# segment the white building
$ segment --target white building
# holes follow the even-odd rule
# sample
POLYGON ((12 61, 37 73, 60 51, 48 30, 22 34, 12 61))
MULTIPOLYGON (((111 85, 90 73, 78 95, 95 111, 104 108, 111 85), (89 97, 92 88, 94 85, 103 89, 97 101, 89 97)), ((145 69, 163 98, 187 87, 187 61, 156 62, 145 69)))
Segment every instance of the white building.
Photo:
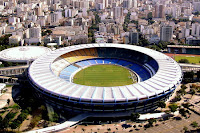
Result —
POLYGON ((29 28, 27 31, 27 35, 26 33, 27 36, 26 41, 25 39, 26 43, 30 43, 29 44, 33 43, 37 43, 41 42, 41 27, 40 26, 36 26, 36 27, 29 28))
POLYGON ((78 14, 78 10, 76 9, 65 9, 65 17, 73 17, 78 14))
POLYGON ((9 17, 8 22, 10 23, 8 24, 14 25, 18 22, 20 22, 20 19, 15 17, 9 17))
POLYGON ((42 27, 39 26, 35 27, 29 28, 29 38, 40 38, 41 36, 41 28, 42 27))
POLYGON ((172 15, 174 18, 178 18, 181 14, 181 9, 179 5, 174 5, 172 8, 172 15))
POLYGON ((113 17, 114 19, 118 19, 122 17, 123 15, 123 7, 114 7, 113 10, 113 17))
POLYGON ((16 27, 14 26, 9 26, 5 27, 5 32, 6 34, 10 34, 16 30, 16 27))
POLYGON ((200 1, 198 2, 193 2, 193 6, 194 8, 193 7, 194 11, 199 11, 200 13, 200 1))
POLYGON ((13 35, 9 37, 9 44, 18 44, 21 40, 22 39, 21 36, 17 35, 13 35))
POLYGON ((61 36, 57 36, 53 38, 54 42, 58 44, 56 45, 61 45, 62 41, 61 40, 61 36))
POLYGON ((123 3, 123 8, 125 8, 130 9, 132 6, 132 0, 124 0, 123 3))
POLYGON ((59 25, 59 21, 62 17, 62 12, 54 12, 50 14, 50 19, 49 17, 50 20, 49 21, 50 25, 59 25))
POLYGON ((138 20, 138 14, 136 12, 132 12, 130 16, 130 19, 133 20, 138 20))
POLYGON ((107 32, 106 25, 104 23, 100 23, 99 26, 99 32, 107 32))
POLYGON ((137 0, 132 0, 132 6, 133 8, 137 8, 138 6, 137 0))
POLYGON ((200 37, 200 24, 198 23, 193 23, 192 26, 192 35, 198 37, 200 37))

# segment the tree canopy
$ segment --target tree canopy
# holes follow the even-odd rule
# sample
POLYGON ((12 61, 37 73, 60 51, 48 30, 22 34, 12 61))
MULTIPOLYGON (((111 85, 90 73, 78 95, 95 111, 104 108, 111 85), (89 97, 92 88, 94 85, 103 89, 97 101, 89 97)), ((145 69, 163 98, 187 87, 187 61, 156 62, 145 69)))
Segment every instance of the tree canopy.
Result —
POLYGON ((175 112, 177 110, 178 106, 176 104, 173 104, 169 105, 169 107, 171 112, 175 112))
POLYGON ((140 115, 139 113, 131 113, 131 120, 134 121, 139 120, 137 119, 141 116, 140 115))
POLYGON ((166 107, 166 103, 163 101, 159 101, 158 103, 158 107, 165 108, 166 107))

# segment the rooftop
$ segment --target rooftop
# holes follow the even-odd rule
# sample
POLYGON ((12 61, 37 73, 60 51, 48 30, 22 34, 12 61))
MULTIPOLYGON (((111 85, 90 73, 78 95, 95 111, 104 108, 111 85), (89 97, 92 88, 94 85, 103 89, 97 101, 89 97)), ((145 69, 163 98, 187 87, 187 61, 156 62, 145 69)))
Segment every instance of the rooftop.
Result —
POLYGON ((200 48, 200 46, 191 46, 179 45, 167 45, 167 47, 172 48, 200 48))
POLYGON ((15 47, 7 49, 4 50, 0 52, 0 60, 11 62, 23 62, 32 61, 36 59, 42 55, 43 55, 51 51, 51 49, 45 47, 39 46, 18 46, 20 47, 15 47))

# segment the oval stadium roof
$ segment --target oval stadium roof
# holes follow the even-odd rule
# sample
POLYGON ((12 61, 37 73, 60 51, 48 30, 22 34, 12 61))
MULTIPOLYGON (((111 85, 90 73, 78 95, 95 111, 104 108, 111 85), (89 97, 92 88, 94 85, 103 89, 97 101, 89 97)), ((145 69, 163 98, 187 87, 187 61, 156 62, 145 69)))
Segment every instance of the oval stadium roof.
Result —
POLYGON ((23 62, 32 61, 36 59, 42 55, 43 55, 51 51, 52 50, 46 47, 38 46, 18 46, 20 47, 15 47, 7 49, 4 50, 0 52, 0 60, 11 62, 23 62))
POLYGON ((179 84, 182 78, 182 72, 180 67, 176 61, 169 57, 159 52, 146 48, 137 46, 122 44, 117 44, 101 43, 99 44, 85 44, 72 46, 59 49, 53 51, 45 56, 39 58, 33 62, 29 69, 29 77, 33 84, 43 91, 47 92, 47 93, 67 98, 79 100, 84 101, 101 101, 110 102, 119 101, 134 100, 152 97, 157 97, 155 96, 161 94, 164 92, 171 89, 178 84, 179 84), (157 61, 159 68, 155 75, 147 80, 134 84, 122 86, 110 87, 104 87, 86 86, 73 83, 67 81, 55 75, 52 71, 50 66, 54 60, 62 55, 71 51, 88 48, 94 48, 97 47, 107 47, 122 48, 140 52, 145 54, 151 57, 157 61), (118 93, 126 93, 122 95, 118 93), (68 93, 70 92, 77 92, 75 93, 68 93))

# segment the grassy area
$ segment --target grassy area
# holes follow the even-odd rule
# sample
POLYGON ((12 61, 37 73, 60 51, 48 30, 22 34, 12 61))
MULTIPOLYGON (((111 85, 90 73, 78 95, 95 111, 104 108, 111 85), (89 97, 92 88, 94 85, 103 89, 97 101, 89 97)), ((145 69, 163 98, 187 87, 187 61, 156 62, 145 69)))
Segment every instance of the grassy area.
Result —
POLYGON ((182 55, 177 55, 176 54, 175 59, 177 62, 182 59, 187 59, 189 62, 190 63, 200 64, 200 56, 192 56, 184 55, 186 56, 182 55))
POLYGON ((80 71, 74 76, 73 81, 74 83, 91 86, 102 86, 106 87, 111 86, 119 86, 131 84, 133 83, 133 81, 130 74, 129 70, 119 66, 111 65, 95 65, 97 66, 92 66, 85 69, 81 71, 80 71))

